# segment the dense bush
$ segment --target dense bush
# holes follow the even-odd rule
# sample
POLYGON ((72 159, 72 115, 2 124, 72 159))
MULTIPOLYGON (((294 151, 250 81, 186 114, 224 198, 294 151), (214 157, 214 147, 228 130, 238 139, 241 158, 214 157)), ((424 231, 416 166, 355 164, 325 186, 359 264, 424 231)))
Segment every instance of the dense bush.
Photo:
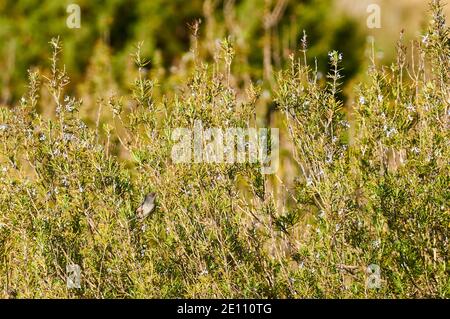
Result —
POLYGON ((62 49, 59 39, 52 39, 52 65, 47 75, 30 69, 28 92, 14 109, 0 108, 0 278, 2 296, 42 297, 163 297, 446 297, 450 295, 448 238, 450 225, 449 202, 449 147, 448 143, 450 51, 448 30, 438 1, 434 1, 432 22, 426 35, 412 46, 412 60, 408 63, 406 46, 399 40, 397 61, 389 67, 377 66, 374 57, 369 70, 370 81, 356 87, 357 98, 347 113, 340 97, 343 56, 335 50, 329 53, 330 70, 326 79, 320 79, 317 70, 308 65, 306 36, 299 54, 291 54, 291 65, 278 74, 275 103, 285 117, 286 138, 292 143, 293 158, 299 173, 292 186, 270 175, 261 175, 260 164, 176 164, 171 160, 172 132, 178 127, 192 128, 197 120, 210 127, 257 127, 255 112, 260 89, 250 84, 245 91, 230 83, 234 47, 226 40, 216 47, 213 63, 206 63, 198 54, 195 39, 193 45, 193 70, 187 83, 173 93, 155 101, 152 95, 156 84, 146 76, 147 61, 142 57, 140 45, 134 57, 136 79, 128 96, 113 95, 97 102, 98 114, 109 111, 110 121, 87 126, 81 118, 83 101, 64 93, 70 79, 57 60, 62 49), (143 221, 136 220, 134 211, 149 190, 157 193, 157 207, 153 216, 143 221), (68 289, 66 285, 66 265, 78 264, 82 269, 81 289, 68 289), (379 266, 381 281, 378 288, 369 287, 368 265, 379 266))

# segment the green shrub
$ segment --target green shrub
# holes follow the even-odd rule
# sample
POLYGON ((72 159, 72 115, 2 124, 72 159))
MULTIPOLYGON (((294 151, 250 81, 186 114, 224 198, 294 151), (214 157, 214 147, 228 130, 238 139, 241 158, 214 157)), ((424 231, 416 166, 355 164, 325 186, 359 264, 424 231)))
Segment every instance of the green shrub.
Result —
POLYGON ((450 227, 449 200, 449 147, 448 143, 450 51, 448 30, 438 1, 434 1, 432 22, 426 35, 414 45, 414 62, 407 66, 406 47, 399 41, 397 62, 389 68, 376 66, 374 58, 369 71, 370 81, 357 86, 357 99, 348 111, 340 97, 343 57, 336 51, 329 52, 330 70, 326 80, 319 79, 318 71, 308 66, 306 38, 298 56, 292 55, 291 66, 280 72, 275 90, 275 102, 285 118, 286 134, 292 144, 293 159, 300 172, 293 186, 261 173, 260 164, 175 164, 171 158, 173 130, 180 127, 191 128, 198 119, 207 127, 255 127, 259 89, 250 84, 245 92, 230 83, 234 49, 228 41, 223 41, 213 64, 205 63, 194 49, 193 70, 188 82, 171 94, 155 101, 153 94, 156 84, 144 74, 147 63, 138 47, 134 59, 137 77, 128 96, 112 96, 107 100, 98 100, 98 114, 106 108, 111 120, 90 127, 81 120, 82 100, 64 94, 69 80, 64 68, 58 66, 61 44, 58 38, 51 41, 53 51, 51 68, 47 76, 30 70, 28 93, 14 109, 0 108, 0 277, 2 296, 9 296, 14 289, 20 298, 83 297, 106 298, 173 297, 279 297, 337 298, 354 297, 448 297, 450 292, 448 236, 450 227), (146 193, 157 192, 155 214, 143 221, 136 220, 134 211, 146 193), (81 269, 81 289, 71 289, 66 286, 67 266, 77 264, 81 269), (368 284, 374 275, 367 272, 367 267, 379 267, 381 281, 376 289, 368 284), (54 116, 46 116, 37 111, 54 109, 54 116))
MULTIPOLYGON (((180 71, 172 75, 171 66, 182 69, 189 55, 182 56, 190 44, 189 26, 197 19, 203 19, 199 53, 203 58, 212 60, 216 40, 230 36, 236 44, 236 61, 234 74, 238 81, 262 78, 263 50, 263 40, 269 33, 264 31, 263 22, 279 3, 285 3, 285 9, 281 11, 270 31, 271 63, 280 67, 286 59, 289 50, 295 50, 296 42, 303 29, 309 30, 313 37, 312 47, 323 67, 327 48, 331 46, 346 50, 346 71, 350 77, 359 70, 362 38, 354 20, 336 14, 331 0, 302 1, 298 2, 279 0, 275 1, 257 0, 233 1, 192 0, 188 2, 181 0, 155 0, 149 1, 127 0, 109 0, 98 2, 86 0, 75 1, 81 8, 81 29, 71 29, 66 26, 67 8, 74 1, 30 0, 5 0, 0 3, 0 66, 3 70, 0 77, 3 84, 0 93, 0 104, 14 104, 24 92, 27 68, 44 64, 47 60, 47 43, 50 38, 60 36, 65 48, 63 60, 73 79, 68 87, 71 92, 78 91, 85 82, 93 79, 88 67, 94 63, 99 44, 108 47, 110 52, 109 68, 113 78, 120 88, 126 87, 129 81, 127 64, 129 53, 137 41, 146 40, 142 50, 143 55, 152 59, 151 68, 159 78, 164 79, 162 88, 166 92, 172 91, 171 83, 165 83, 172 77, 187 80, 180 71), (341 38, 345 38, 346 46, 342 44, 341 38)), ((87 106, 92 105, 86 100, 87 106)))

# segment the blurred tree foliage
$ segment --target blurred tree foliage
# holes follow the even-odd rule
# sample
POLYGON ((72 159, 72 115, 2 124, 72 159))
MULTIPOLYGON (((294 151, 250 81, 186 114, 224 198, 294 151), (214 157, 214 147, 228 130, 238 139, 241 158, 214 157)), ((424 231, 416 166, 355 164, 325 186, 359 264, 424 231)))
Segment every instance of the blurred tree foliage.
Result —
POLYGON ((81 9, 81 29, 71 29, 66 26, 67 13, 66 8, 72 1, 34 0, 2 0, 0 4, 0 67, 3 71, 0 76, 1 86, 0 103, 11 104, 21 96, 25 90, 27 69, 34 65, 48 65, 47 56, 48 40, 59 34, 65 47, 64 62, 72 76, 72 90, 86 78, 86 72, 95 52, 96 45, 100 40, 110 48, 112 70, 115 80, 121 88, 127 82, 124 78, 124 65, 137 42, 144 41, 143 54, 153 62, 152 67, 157 64, 165 70, 181 61, 184 52, 189 51, 191 31, 190 26, 195 20, 202 19, 199 35, 203 47, 198 52, 205 58, 213 58, 213 48, 218 40, 228 37, 234 42, 236 60, 234 73, 248 79, 258 80, 263 78, 264 48, 268 47, 270 54, 268 59, 275 70, 285 64, 290 54, 297 50, 304 29, 307 33, 311 57, 317 56, 319 69, 326 70, 327 52, 333 47, 345 55, 344 75, 349 79, 358 72, 361 62, 364 39, 355 22, 348 17, 336 15, 333 0, 192 0, 187 2, 183 0, 153 0, 149 1, 127 0, 109 0, 101 1, 79 0, 75 2, 81 9))

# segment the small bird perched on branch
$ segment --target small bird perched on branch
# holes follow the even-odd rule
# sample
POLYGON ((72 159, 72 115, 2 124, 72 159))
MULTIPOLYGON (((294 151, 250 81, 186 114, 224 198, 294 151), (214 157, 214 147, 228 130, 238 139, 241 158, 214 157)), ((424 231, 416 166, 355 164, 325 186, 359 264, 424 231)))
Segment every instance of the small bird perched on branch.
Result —
POLYGON ((155 200, 156 194, 155 192, 151 192, 146 195, 144 200, 140 206, 136 209, 136 215, 138 219, 142 220, 152 213, 155 207, 155 200))

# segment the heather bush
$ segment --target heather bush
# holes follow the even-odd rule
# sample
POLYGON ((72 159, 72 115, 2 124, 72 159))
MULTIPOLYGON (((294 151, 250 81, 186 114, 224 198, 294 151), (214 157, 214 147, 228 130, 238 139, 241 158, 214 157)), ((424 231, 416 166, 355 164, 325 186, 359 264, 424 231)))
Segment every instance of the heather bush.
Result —
MULTIPOLYGON (((343 57, 336 51, 330 52, 330 71, 325 84, 320 86, 316 72, 303 63, 302 57, 292 60, 292 68, 281 74, 277 101, 285 115, 289 134, 294 143, 294 157, 300 168, 302 177, 297 183, 297 202, 303 213, 308 226, 313 225, 300 257, 305 266, 301 273, 308 278, 309 289, 316 289, 316 296, 354 296, 360 294, 371 297, 447 297, 449 290, 448 256, 449 212, 448 204, 449 168, 448 126, 449 111, 449 33, 439 3, 433 2, 433 18, 429 29, 420 42, 413 41, 411 62, 407 64, 407 48, 400 40, 397 46, 397 61, 390 68, 377 66, 374 55, 369 70, 370 81, 358 87, 356 100, 348 112, 344 112, 342 102, 336 99, 341 77, 339 63, 343 57), (369 264, 377 265, 383 273, 379 290, 366 290, 361 277, 369 264)), ((306 45, 301 52, 306 54, 306 45)))
MULTIPOLYGON (((355 87, 355 99, 346 104, 342 101, 343 62, 346 57, 337 51, 329 52, 329 72, 324 80, 316 67, 309 64, 307 37, 303 36, 301 50, 291 55, 290 65, 279 72, 274 87, 274 103, 283 116, 282 142, 291 145, 293 168, 285 174, 295 175, 293 184, 284 182, 282 176, 261 174, 261 163, 176 163, 171 155, 175 142, 171 136, 177 128, 194 128, 200 120, 204 127, 230 128, 255 128, 260 126, 256 116, 261 89, 250 83, 243 88, 233 81, 232 63, 236 53, 232 41, 225 40, 215 47, 212 61, 203 60, 195 31, 191 47, 192 67, 187 69, 187 81, 168 94, 154 95, 160 85, 147 71, 148 64, 138 44, 133 55, 135 81, 130 86, 129 94, 95 98, 97 119, 87 124, 83 116, 84 101, 66 92, 70 80, 59 58, 63 48, 58 37, 51 41, 52 52, 50 70, 29 69, 28 92, 14 108, 0 108, 0 295, 4 297, 35 298, 171 298, 179 297, 266 298, 381 298, 448 297, 450 293, 448 236, 450 227, 449 200, 449 147, 448 143, 450 51, 449 34, 439 1, 433 1, 431 23, 425 35, 408 48, 400 38, 397 47, 397 61, 388 67, 379 66, 373 53, 368 73, 369 80, 355 87), (141 221, 135 218, 135 211, 147 192, 156 192, 156 209, 152 216, 141 221), (80 265, 81 285, 79 289, 67 287, 67 268, 71 265, 80 265)), ((100 84, 93 94, 103 97, 100 84)))

